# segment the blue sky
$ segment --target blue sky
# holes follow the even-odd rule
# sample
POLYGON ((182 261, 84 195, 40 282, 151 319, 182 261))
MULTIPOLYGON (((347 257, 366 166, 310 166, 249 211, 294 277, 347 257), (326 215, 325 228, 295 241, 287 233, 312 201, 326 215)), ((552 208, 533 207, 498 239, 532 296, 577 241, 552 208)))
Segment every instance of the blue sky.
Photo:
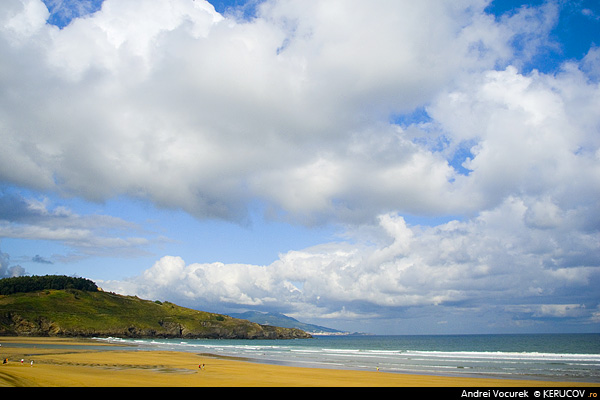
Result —
POLYGON ((548 332, 597 332, 600 327, 600 122, 600 7, 596 1, 497 1, 467 0, 446 3, 336 0, 309 3, 299 0, 230 1, 176 0, 157 2, 133 0, 6 0, 0 6, 0 153, 0 276, 63 274, 91 278, 106 290, 222 313, 256 310, 281 312, 301 320, 340 329, 385 334, 548 332))

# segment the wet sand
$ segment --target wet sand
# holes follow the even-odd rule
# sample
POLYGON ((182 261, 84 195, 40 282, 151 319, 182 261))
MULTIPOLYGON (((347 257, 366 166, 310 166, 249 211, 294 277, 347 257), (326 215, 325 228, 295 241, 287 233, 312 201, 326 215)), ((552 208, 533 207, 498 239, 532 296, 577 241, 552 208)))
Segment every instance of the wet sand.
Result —
POLYGON ((10 337, 0 337, 0 357, 9 361, 5 364, 0 364, 0 386, 5 387, 312 387, 549 387, 600 386, 600 384, 476 378, 400 374, 394 373, 294 367, 264 364, 224 358, 212 355, 183 352, 134 350, 129 347, 120 348, 91 340, 83 339, 10 337))

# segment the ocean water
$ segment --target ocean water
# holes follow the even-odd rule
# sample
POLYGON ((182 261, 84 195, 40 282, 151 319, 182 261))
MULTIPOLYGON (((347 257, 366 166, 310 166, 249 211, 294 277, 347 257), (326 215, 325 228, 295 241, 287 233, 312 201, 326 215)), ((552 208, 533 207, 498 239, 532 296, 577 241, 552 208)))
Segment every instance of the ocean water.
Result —
POLYGON ((113 343, 130 344, 140 350, 170 350, 212 354, 228 357, 236 357, 258 362, 286 365, 393 372, 461 376, 470 376, 589 382, 600 382, 600 334, 520 334, 516 335, 434 335, 398 336, 316 336, 312 339, 284 340, 185 340, 178 339, 148 340, 111 338, 97 339, 113 343))

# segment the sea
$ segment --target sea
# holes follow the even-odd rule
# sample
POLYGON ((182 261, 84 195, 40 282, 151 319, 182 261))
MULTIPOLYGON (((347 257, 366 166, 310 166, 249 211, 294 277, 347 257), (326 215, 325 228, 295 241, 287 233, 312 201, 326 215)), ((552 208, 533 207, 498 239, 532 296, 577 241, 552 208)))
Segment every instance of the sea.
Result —
POLYGON ((500 334, 496 335, 397 335, 390 336, 372 335, 315 336, 311 339, 269 340, 185 339, 141 339, 99 338, 95 340, 122 345, 129 345, 138 350, 163 350, 191 352, 246 360, 254 362, 282 365, 433 375, 524 379, 596 383, 600 382, 600 334, 500 334))

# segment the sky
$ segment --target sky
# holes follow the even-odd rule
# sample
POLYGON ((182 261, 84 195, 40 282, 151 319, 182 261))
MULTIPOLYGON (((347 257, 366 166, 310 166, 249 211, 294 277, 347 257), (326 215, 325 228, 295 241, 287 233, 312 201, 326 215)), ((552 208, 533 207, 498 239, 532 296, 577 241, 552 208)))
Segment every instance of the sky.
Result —
POLYGON ((2 0, 0 10, 0 277, 57 274, 89 278, 105 290, 225 314, 249 310, 279 312, 300 320, 342 330, 383 334, 541 333, 600 332, 600 32, 600 3, 595 0, 566 1, 438 0, 413 1, 199 0, 2 0))

